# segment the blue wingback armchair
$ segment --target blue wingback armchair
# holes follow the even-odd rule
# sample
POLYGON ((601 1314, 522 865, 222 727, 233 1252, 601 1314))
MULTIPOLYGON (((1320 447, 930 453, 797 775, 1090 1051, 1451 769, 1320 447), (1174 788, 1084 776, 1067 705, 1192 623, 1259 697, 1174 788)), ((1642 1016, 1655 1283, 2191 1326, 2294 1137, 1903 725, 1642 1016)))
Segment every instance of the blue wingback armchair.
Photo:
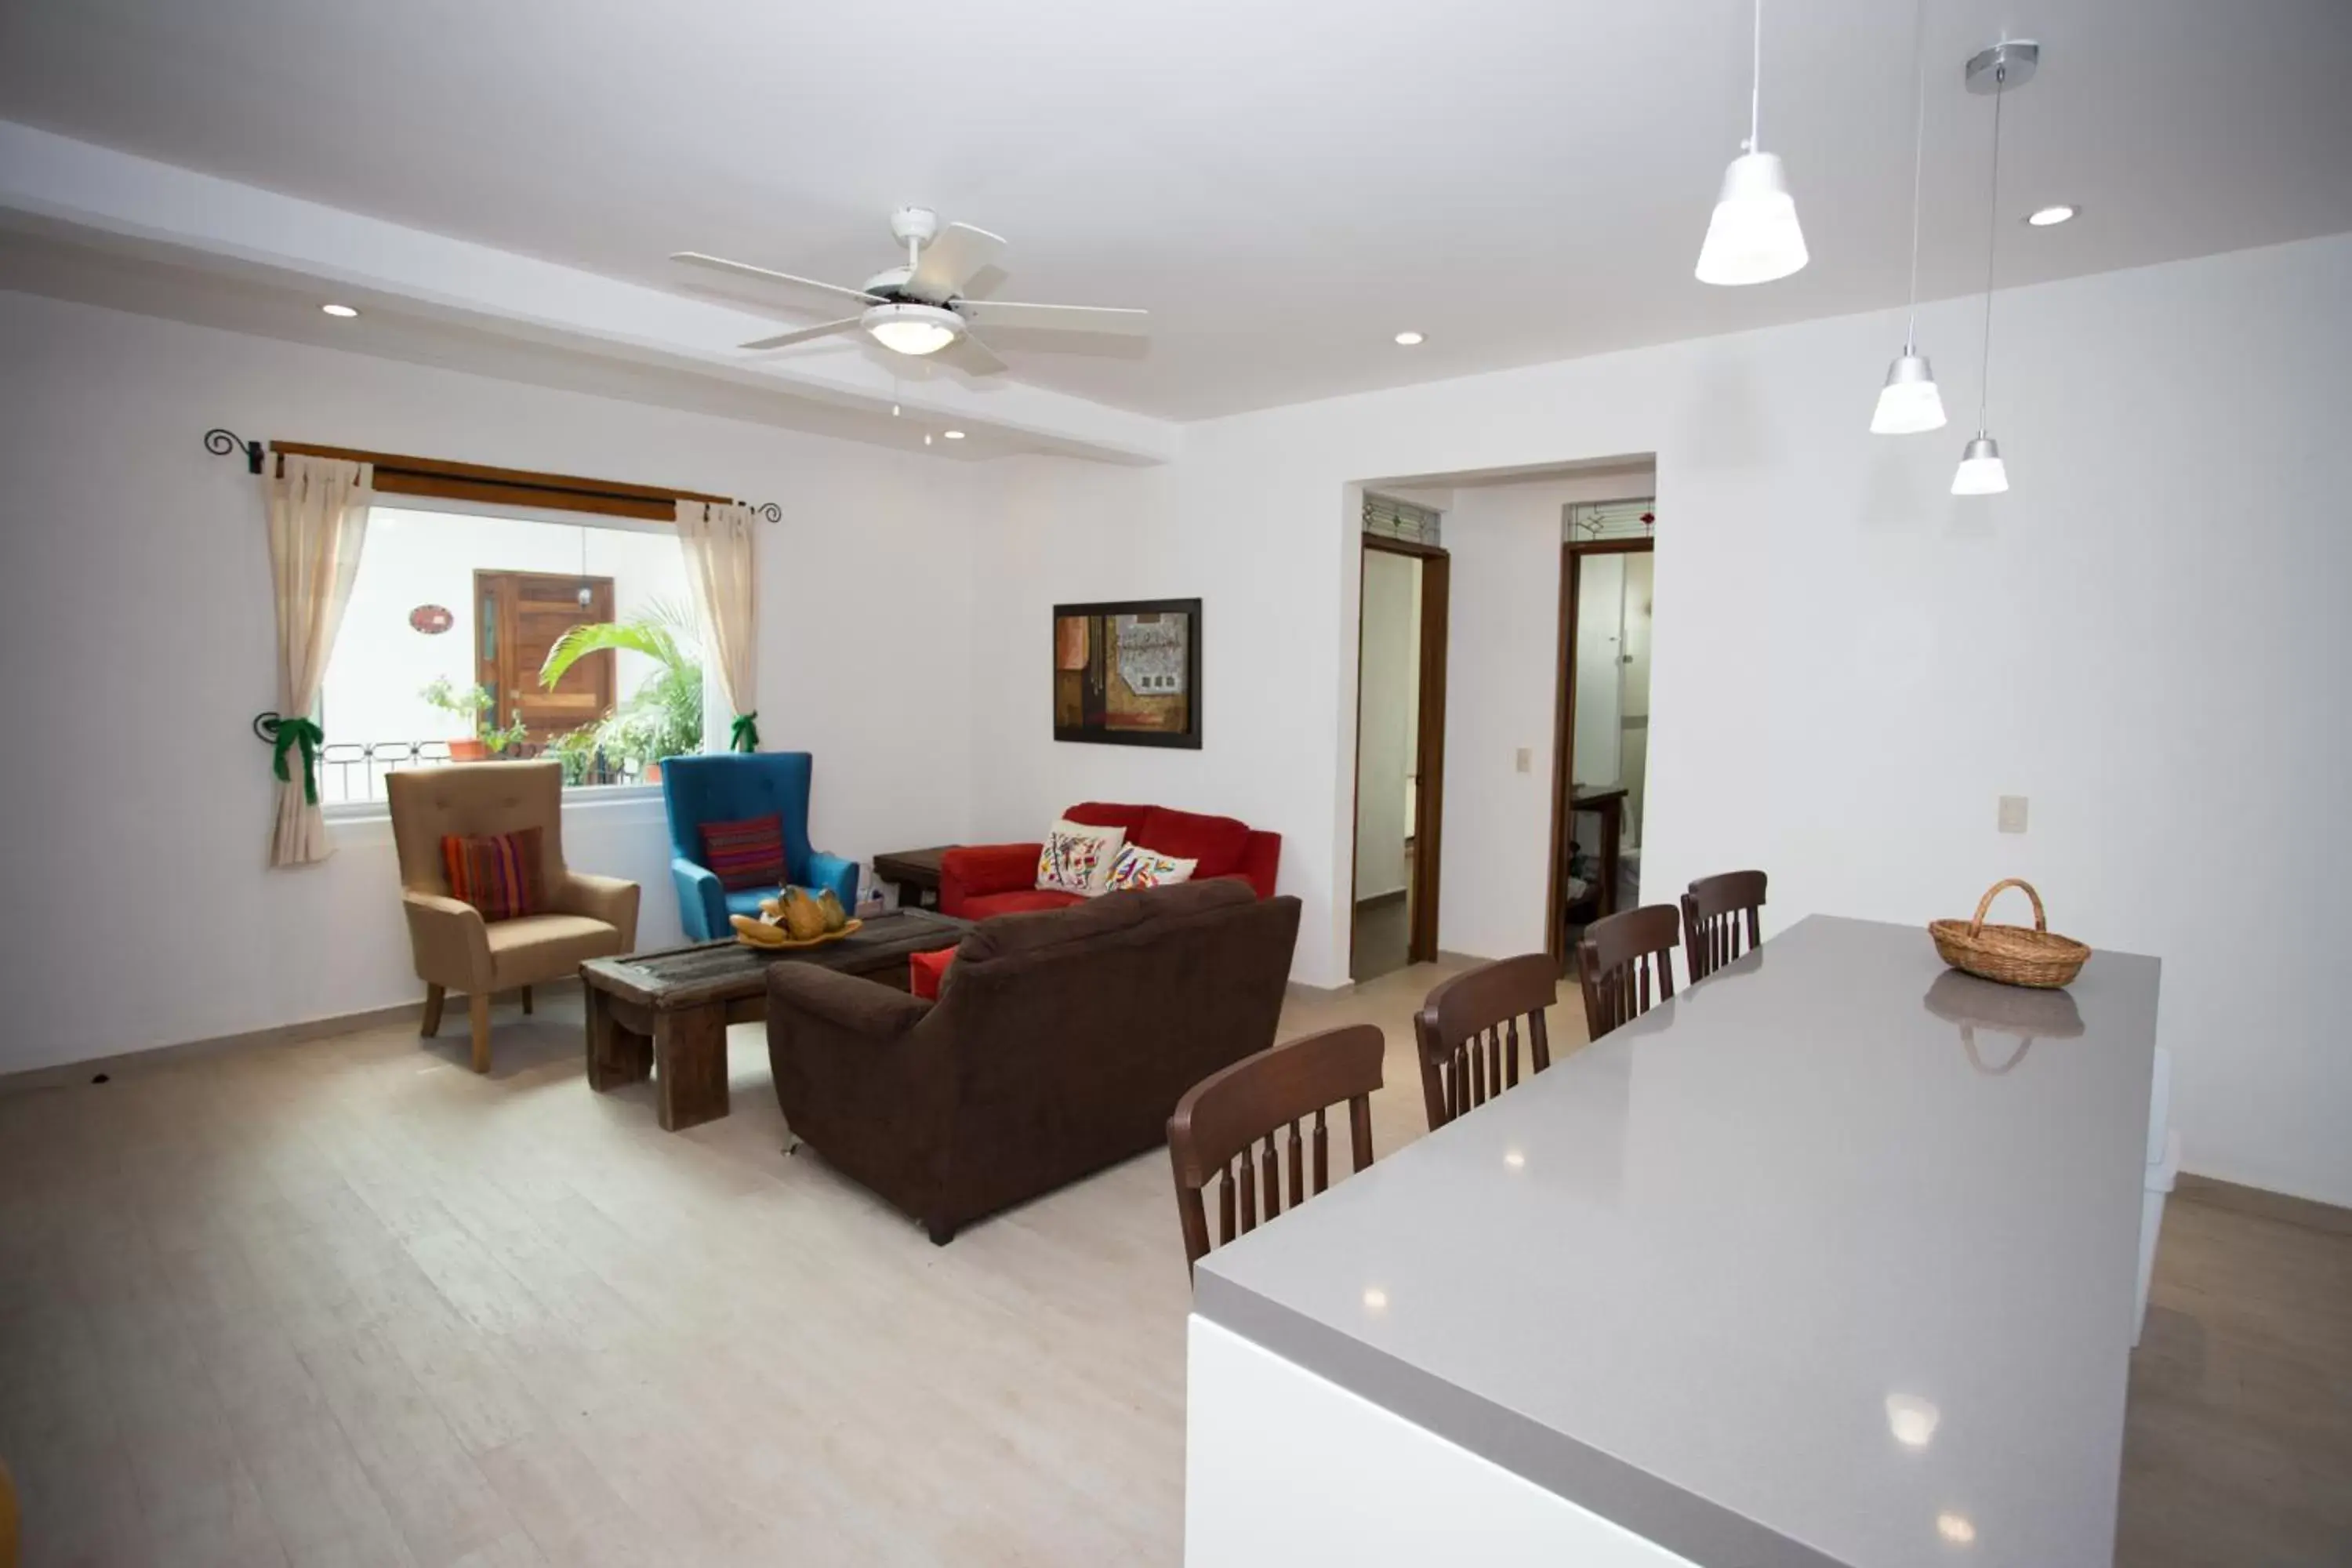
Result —
POLYGON ((679 901, 682 924, 688 940, 707 941, 731 935, 730 913, 757 913, 760 900, 773 895, 773 889, 726 889, 702 863, 701 824, 779 816, 782 821, 787 881, 817 891, 831 888, 846 910, 856 908, 859 869, 853 860, 811 849, 806 827, 813 756, 802 752, 674 757, 662 766, 665 802, 673 850, 672 873, 679 901))

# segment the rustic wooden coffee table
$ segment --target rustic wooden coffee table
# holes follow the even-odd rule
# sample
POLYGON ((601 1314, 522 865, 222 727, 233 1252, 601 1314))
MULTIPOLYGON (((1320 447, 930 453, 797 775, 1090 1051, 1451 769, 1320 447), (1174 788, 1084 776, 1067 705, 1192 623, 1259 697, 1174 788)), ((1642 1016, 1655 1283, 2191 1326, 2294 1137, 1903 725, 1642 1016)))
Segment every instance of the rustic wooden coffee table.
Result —
POLYGON ((803 950, 764 952, 729 940, 586 962, 581 971, 586 1003, 585 1061, 589 1083, 597 1092, 656 1077, 660 1126, 672 1132, 727 1115, 730 1108, 726 1037, 728 1025, 765 1018, 768 968, 778 963, 814 963, 907 990, 909 954, 955 945, 971 922, 926 910, 901 910, 869 917, 859 931, 836 942, 803 950))

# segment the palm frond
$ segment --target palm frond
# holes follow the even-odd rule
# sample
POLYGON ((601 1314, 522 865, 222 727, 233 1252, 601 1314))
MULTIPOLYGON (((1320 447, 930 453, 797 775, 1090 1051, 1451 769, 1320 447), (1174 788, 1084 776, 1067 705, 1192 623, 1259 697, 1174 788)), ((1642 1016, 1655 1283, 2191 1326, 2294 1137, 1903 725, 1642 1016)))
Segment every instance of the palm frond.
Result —
POLYGON ((551 647, 539 674, 542 688, 552 689, 579 659, 594 652, 609 650, 636 653, 651 658, 671 672, 691 668, 698 668, 698 626, 691 614, 669 600, 655 599, 627 620, 577 625, 566 630, 551 647))

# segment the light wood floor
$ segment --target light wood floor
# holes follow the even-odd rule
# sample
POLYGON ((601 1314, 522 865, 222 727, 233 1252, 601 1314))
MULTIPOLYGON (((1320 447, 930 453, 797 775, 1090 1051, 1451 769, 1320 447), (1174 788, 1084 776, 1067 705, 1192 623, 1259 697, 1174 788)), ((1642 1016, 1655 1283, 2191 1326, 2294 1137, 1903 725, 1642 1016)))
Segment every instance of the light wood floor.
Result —
MULTIPOLYGON (((19 1476, 28 1564, 958 1564, 1175 1565, 1181 1557, 1185 1277, 1164 1157, 1147 1156, 963 1233, 944 1250, 809 1154, 788 1159, 757 1029, 736 1031, 731 1118, 677 1137, 657 1131, 645 1090, 593 1096, 580 1079, 577 1002, 551 998, 533 1020, 501 1007, 493 1076, 465 1070, 460 1030, 428 1047, 399 1026, 119 1073, 109 1085, 0 1095, 0 1451, 19 1476)), ((2197 1202, 2177 1202, 2168 1222, 2147 1346, 2136 1363, 2121 1563, 2242 1565, 2352 1562, 2352 1237, 2197 1202)), ((1422 1131, 1406 1020, 1440 970, 1424 966, 1289 1009, 1289 1032, 1365 1019, 1390 1032, 1389 1087, 1374 1102, 1377 1147, 1388 1152, 1422 1131)), ((1582 1038, 1573 1005, 1555 1015, 1556 1040, 1582 1038)))

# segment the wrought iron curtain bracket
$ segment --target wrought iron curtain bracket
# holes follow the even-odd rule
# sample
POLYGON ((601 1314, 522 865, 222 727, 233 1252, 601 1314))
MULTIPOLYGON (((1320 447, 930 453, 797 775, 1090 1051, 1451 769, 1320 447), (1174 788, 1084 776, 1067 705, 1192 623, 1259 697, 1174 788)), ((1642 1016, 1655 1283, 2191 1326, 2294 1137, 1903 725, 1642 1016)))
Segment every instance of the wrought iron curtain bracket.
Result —
POLYGON ((226 456, 241 451, 246 458, 250 474, 262 474, 266 453, 263 444, 257 440, 246 442, 226 428, 215 427, 205 433, 204 441, 206 451, 216 456, 226 456))

